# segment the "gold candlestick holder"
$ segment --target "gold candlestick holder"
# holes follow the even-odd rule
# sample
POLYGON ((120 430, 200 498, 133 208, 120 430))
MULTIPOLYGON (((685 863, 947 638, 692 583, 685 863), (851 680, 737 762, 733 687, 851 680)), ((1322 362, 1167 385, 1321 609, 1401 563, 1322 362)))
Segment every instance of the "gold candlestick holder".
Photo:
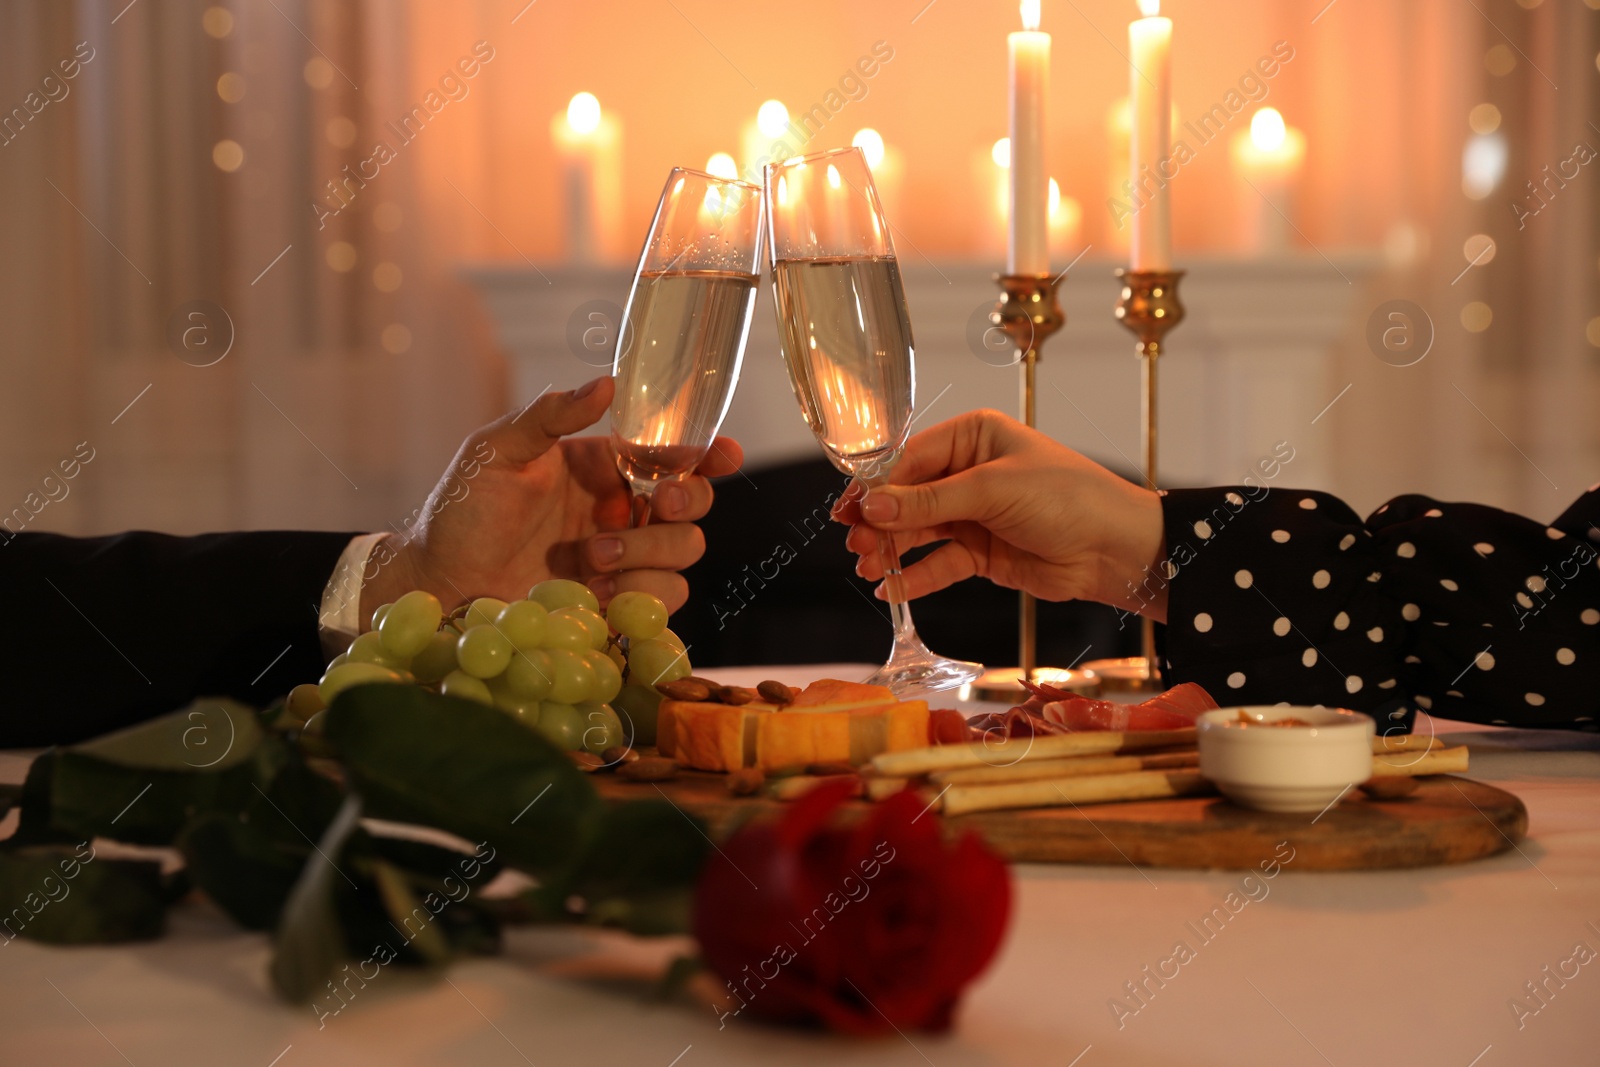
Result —
MULTIPOLYGON (((1116 275, 1123 283, 1114 316, 1137 337, 1136 353, 1141 361, 1142 395, 1141 407, 1143 478, 1146 489, 1157 490, 1157 362, 1162 353, 1165 334, 1183 320, 1185 310, 1176 292, 1183 270, 1136 270, 1117 268, 1116 275)), ((1153 620, 1141 615, 1141 656, 1092 661, 1083 667, 1097 675, 1102 693, 1126 692, 1139 693, 1156 690, 1160 683, 1160 672, 1155 645, 1153 620)))
MULTIPOLYGON (((1021 420, 1029 427, 1036 428, 1036 370, 1044 341, 1067 322, 1057 297, 1057 288, 1063 275, 1004 274, 994 276, 1003 293, 990 315, 991 324, 1001 329, 1014 344, 1019 355, 1021 420)), ((1024 591, 1019 594, 1019 667, 987 670, 978 680, 963 687, 961 698, 971 700, 1018 703, 1028 696, 1020 681, 1024 678, 1068 689, 1089 690, 1096 681, 1088 672, 1038 667, 1037 658, 1036 599, 1024 591)))

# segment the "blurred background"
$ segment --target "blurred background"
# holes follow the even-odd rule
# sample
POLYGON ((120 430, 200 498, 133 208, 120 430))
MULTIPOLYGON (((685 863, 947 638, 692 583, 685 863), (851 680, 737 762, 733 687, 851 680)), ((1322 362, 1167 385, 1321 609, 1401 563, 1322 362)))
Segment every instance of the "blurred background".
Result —
MULTIPOLYGON (((784 138, 807 150, 862 143, 893 222, 917 339, 919 427, 979 405, 1015 411, 1017 370, 981 342, 1005 248, 1006 33, 1020 26, 1011 0, 900 0, 733 6, 698 0, 560 3, 549 0, 7 0, 0 12, 0 507, 8 527, 85 534, 127 529, 396 528, 412 516, 467 431, 549 388, 569 388, 601 371, 659 187, 671 165, 742 170, 784 138), (69 482, 44 479, 72 456, 92 457, 69 482)), ((1600 141, 1600 0, 1165 0, 1173 26, 1174 132, 1197 150, 1173 184, 1175 256, 1189 313, 1162 362, 1164 483, 1233 484, 1286 444, 1294 455, 1275 484, 1327 488, 1366 512, 1401 491, 1475 500, 1550 519, 1600 474, 1600 256, 1594 160, 1600 141)), ((752 464, 725 484, 681 629, 700 663, 881 658, 888 632, 823 514, 843 480, 819 460, 784 381, 765 293, 727 430, 745 442, 752 464), (775 568, 780 543, 798 558, 775 568)), ((1138 454, 1138 361, 1111 313, 1129 229, 1117 222, 1127 166, 1127 28, 1134 0, 1044 0, 1042 28, 1054 36, 1049 121, 1052 256, 1069 322, 1044 350, 1039 423, 1052 436, 1127 474, 1138 454)), ((919 626, 939 651, 1000 663, 1015 655, 1012 596, 971 583, 919 606, 919 626)), ((1065 605, 1042 616, 1042 662, 1132 649, 1109 611, 1065 605)))

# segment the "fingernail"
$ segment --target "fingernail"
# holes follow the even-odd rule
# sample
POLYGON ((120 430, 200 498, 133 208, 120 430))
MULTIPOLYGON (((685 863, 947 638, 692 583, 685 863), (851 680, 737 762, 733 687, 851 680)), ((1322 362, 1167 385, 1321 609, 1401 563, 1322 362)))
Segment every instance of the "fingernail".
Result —
POLYGON ((619 538, 606 537, 597 539, 592 545, 592 555, 596 562, 602 564, 610 564, 620 559, 624 553, 624 545, 619 538))
POLYGON ((591 394, 607 376, 601 376, 587 383, 575 390, 572 394, 573 399, 581 399, 591 394))
POLYGON ((900 509, 898 500, 893 496, 874 490, 868 494, 861 503, 861 513, 868 521, 892 521, 897 517, 900 509))
POLYGON ((602 577, 591 580, 587 586, 603 604, 613 598, 616 592, 616 584, 614 580, 608 577, 602 577))
POLYGON ((666 484, 657 488, 654 493, 656 510, 665 513, 678 513, 686 506, 687 500, 684 490, 676 485, 666 484))

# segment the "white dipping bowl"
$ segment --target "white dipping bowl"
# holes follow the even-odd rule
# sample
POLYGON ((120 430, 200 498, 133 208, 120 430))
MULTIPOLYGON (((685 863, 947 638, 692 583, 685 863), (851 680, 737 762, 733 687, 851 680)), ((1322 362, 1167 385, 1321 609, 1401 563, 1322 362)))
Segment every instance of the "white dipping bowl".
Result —
POLYGON ((1196 720, 1200 773, 1236 804, 1262 811, 1282 813, 1319 813, 1351 788, 1368 780, 1372 773, 1372 741, 1375 731, 1374 722, 1368 715, 1348 710, 1319 707, 1259 706, 1222 708, 1204 713, 1196 720), (1281 719, 1297 719, 1310 725, 1302 726, 1266 725, 1281 719))

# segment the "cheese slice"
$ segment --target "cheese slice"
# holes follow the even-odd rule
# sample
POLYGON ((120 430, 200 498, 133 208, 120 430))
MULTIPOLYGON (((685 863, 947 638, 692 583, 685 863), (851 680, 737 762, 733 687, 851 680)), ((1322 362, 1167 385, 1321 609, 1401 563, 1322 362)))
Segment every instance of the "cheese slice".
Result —
POLYGON ((740 706, 666 700, 661 705, 658 720, 658 749, 685 766, 711 771, 729 771, 753 766, 769 772, 805 767, 809 764, 843 762, 861 766, 880 753, 926 747, 929 712, 925 701, 885 701, 869 693, 872 699, 831 704, 789 705, 781 708, 759 703, 740 706))

